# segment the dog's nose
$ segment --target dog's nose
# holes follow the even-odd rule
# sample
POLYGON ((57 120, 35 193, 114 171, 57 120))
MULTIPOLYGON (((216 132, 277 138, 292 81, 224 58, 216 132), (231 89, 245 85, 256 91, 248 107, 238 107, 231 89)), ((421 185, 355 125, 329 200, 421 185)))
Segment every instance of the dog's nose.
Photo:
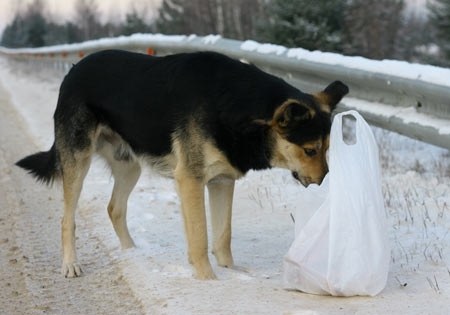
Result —
POLYGON ((296 171, 292 171, 292 176, 301 183, 304 187, 308 187, 310 184, 315 183, 319 185, 321 184, 322 180, 323 179, 313 180, 313 178, 306 176, 300 176, 298 172, 296 171))
POLYGON ((311 178, 307 177, 300 176, 298 172, 297 171, 293 171, 292 174, 293 177, 297 180, 305 187, 307 187, 311 182, 311 178))

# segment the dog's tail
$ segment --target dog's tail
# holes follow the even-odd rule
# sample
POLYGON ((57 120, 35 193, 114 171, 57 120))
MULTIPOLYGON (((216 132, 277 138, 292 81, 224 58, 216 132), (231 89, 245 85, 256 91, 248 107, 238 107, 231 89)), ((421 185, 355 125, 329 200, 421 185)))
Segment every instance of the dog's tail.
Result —
POLYGON ((16 161, 16 165, 26 170, 39 181, 44 183, 50 185, 56 180, 60 179, 62 174, 60 162, 55 145, 54 143, 49 151, 40 152, 26 157, 17 162, 16 161))

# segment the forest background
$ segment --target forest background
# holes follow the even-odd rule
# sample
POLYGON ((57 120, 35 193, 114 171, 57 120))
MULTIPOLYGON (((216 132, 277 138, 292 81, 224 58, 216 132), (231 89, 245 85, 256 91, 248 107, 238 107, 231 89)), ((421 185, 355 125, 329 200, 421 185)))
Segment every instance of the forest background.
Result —
POLYGON ((1 45, 10 48, 27 47, 36 47, 79 42, 93 39, 138 33, 189 34, 203 35, 218 34, 226 38, 242 40, 249 39, 292 47, 300 47, 310 50, 317 50, 340 53, 351 56, 361 56, 373 59, 393 59, 449 67, 450 63, 450 0, 427 1, 426 10, 420 11, 411 10, 407 4, 407 0, 230 0, 163 0, 151 16, 131 5, 123 20, 100 20, 98 0, 75 0, 75 13, 72 19, 61 22, 51 15, 44 0, 35 0, 18 9, 13 19, 5 28, 1 38, 1 45))

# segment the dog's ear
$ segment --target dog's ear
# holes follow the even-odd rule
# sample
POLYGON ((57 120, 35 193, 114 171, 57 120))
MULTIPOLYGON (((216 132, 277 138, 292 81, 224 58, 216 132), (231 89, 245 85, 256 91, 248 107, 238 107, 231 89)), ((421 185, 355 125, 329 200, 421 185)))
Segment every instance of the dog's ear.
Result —
POLYGON ((335 81, 329 85, 321 92, 314 95, 319 102, 321 110, 330 113, 336 108, 336 106, 341 100, 349 92, 349 88, 345 84, 340 81, 335 81))
POLYGON ((285 133, 293 126, 305 121, 312 119, 316 112, 311 108, 294 100, 288 100, 279 107, 276 111, 273 118, 271 125, 280 133, 285 133))

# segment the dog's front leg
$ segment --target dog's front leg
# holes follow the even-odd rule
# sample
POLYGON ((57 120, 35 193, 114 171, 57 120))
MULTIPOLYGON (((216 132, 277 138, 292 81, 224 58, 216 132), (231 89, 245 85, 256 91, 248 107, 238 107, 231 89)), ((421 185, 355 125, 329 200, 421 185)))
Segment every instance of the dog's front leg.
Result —
POLYGON ((183 215, 188 246, 188 252, 189 260, 195 270, 195 275, 197 279, 217 279, 212 269, 208 256, 208 250, 207 229, 205 208, 204 201, 204 186, 203 181, 191 175, 190 172, 175 172, 175 176, 181 201, 183 215))
POLYGON ((210 181, 207 185, 209 193, 210 208, 213 234, 213 253, 217 260, 219 266, 233 268, 234 264, 231 249, 231 230, 232 208, 234 185, 234 179, 221 178, 210 181))

